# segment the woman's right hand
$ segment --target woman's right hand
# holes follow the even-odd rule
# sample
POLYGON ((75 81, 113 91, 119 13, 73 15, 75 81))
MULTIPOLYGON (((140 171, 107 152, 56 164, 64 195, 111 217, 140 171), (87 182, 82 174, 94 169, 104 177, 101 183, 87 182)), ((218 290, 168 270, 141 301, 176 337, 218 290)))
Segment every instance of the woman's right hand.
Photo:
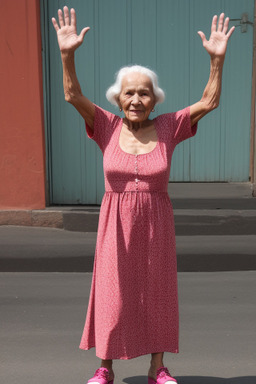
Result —
POLYGON ((76 14, 74 8, 71 9, 69 15, 69 10, 67 6, 63 7, 64 15, 63 19, 63 13, 61 9, 58 10, 59 25, 55 18, 52 18, 52 22, 55 29, 57 33, 58 42, 61 53, 65 53, 74 52, 82 43, 84 39, 85 34, 89 31, 90 27, 83 28, 80 34, 81 35, 77 35, 76 20, 76 14))

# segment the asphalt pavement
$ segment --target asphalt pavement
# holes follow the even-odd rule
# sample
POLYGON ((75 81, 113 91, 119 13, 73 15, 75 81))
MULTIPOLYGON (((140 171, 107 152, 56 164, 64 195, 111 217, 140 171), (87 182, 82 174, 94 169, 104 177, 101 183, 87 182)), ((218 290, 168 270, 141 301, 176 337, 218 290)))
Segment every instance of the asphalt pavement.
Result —
MULTIPOLYGON (((85 384, 99 366, 99 359, 95 357, 95 350, 83 351, 78 349, 84 323, 92 273, 21 273, 0 273, 0 293, 1 313, 0 325, 1 361, 0 384, 85 384)), ((256 384, 256 378, 256 292, 255 287, 256 271, 237 272, 179 273, 180 333, 180 353, 176 355, 169 353, 165 354, 165 363, 177 379, 179 384, 256 384)), ((116 376, 115 383, 140 384, 147 383, 147 373, 150 356, 143 356, 135 359, 124 361, 113 361, 116 376)))
MULTIPOLYGON (((97 235, 97 232, 75 232, 52 228, 30 227, 0 226, 0 271, 5 272, 91 272, 93 268, 94 255, 97 235)), ((189 225, 185 220, 185 223, 180 225, 183 235, 176 235, 177 251, 178 271, 182 272, 205 271, 223 271, 256 270, 256 234, 240 235, 214 235, 213 227, 210 235, 194 235, 193 225, 189 225), (183 226, 189 227, 187 233, 193 233, 187 236, 183 226)), ((206 224, 199 224, 199 220, 195 225, 196 230, 200 232, 205 230, 206 224)))
MULTIPOLYGON (((193 184, 183 185, 176 183, 170 185, 175 217, 178 268, 180 315, 180 354, 174 355, 169 353, 165 354, 165 362, 180 384, 256 384, 256 200, 251 195, 251 187, 247 184, 193 184)), ((81 351, 79 345, 84 323, 90 290, 99 207, 50 207, 41 212, 24 212, 31 220, 20 220, 17 212, 2 212, 2 219, 0 227, 0 343, 1 347, 0 362, 0 384, 85 384, 99 366, 99 359, 95 357, 95 350, 81 351), (16 223, 33 226, 12 226, 16 223), (61 229, 51 228, 52 225, 60 225, 61 229)), ((142 356, 136 359, 114 362, 116 378, 114 383, 147 384, 147 373, 150 356, 142 356)))

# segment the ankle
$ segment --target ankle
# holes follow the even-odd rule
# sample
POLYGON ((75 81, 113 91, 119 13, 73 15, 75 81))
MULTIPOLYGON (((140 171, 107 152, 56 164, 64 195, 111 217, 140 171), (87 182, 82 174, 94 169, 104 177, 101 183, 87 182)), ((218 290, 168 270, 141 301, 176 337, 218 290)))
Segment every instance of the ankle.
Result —
POLYGON ((112 367, 113 363, 112 360, 102 360, 101 363, 101 367, 104 368, 109 369, 107 370, 112 371, 112 367))
POLYGON ((156 371, 160 368, 164 366, 164 364, 162 360, 160 361, 152 361, 151 359, 150 366, 150 370, 152 370, 156 371))

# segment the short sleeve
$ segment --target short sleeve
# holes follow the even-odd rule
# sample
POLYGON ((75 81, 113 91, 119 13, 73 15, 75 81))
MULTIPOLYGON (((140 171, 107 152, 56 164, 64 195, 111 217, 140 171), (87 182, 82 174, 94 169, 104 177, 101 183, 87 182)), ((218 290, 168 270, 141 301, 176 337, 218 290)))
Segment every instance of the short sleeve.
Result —
POLYGON ((85 123, 87 136, 95 141, 98 145, 103 153, 108 144, 116 126, 120 120, 120 117, 109 112, 96 105, 95 106, 94 128, 93 132, 87 123, 85 123))
POLYGON ((197 123, 191 127, 190 112, 190 106, 186 107, 186 108, 171 114, 171 132, 172 138, 176 145, 181 142, 187 139, 192 137, 196 134, 197 130, 197 123))

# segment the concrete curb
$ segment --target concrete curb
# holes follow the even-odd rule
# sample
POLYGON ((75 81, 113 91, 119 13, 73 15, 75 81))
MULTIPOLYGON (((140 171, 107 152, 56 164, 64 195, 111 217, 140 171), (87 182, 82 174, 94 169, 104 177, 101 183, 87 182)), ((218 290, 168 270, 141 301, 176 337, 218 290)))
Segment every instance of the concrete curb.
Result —
MULTIPOLYGON (((176 220, 178 227, 186 222, 194 227, 215 225, 216 229, 225 230, 225 226, 237 222, 237 226, 242 230, 241 226, 246 225, 249 230, 248 234, 255 234, 249 227, 252 226, 256 227, 256 200, 253 196, 253 185, 250 183, 168 183, 168 192, 171 199, 174 210, 175 217, 178 216, 176 220), (250 219, 245 213, 250 211, 251 211, 250 219), (219 217, 217 212, 220 212, 219 217)), ((92 232, 97 231, 100 206, 58 206, 48 207, 43 210, 18 210, 12 209, 0 210, 0 225, 30 226, 35 227, 43 227, 63 229, 73 231, 92 232)))
MULTIPOLYGON (((190 209, 174 209, 174 213, 176 230, 177 235, 185 235, 189 234, 194 235, 256 235, 256 209, 252 210, 216 210, 210 209, 206 210, 190 209)), ((80 209, 66 208, 57 210, 49 209, 44 210, 8 211, 0 211, 0 225, 24 226, 56 228, 70 231, 85 232, 97 232, 98 227, 99 213, 100 207, 85 207, 80 209)))
POLYGON ((55 210, 50 209, 42 210, 10 210, 0 211, 0 225, 15 226, 20 226, 43 227, 62 229, 81 232, 93 232, 97 231, 99 214, 99 208, 98 208, 97 212, 89 212, 85 210, 84 211, 74 212, 63 209, 55 210))
POLYGON ((0 225, 28 226, 39 227, 46 227, 63 229, 63 211, 33 210, 5 210, 0 212, 0 225))

